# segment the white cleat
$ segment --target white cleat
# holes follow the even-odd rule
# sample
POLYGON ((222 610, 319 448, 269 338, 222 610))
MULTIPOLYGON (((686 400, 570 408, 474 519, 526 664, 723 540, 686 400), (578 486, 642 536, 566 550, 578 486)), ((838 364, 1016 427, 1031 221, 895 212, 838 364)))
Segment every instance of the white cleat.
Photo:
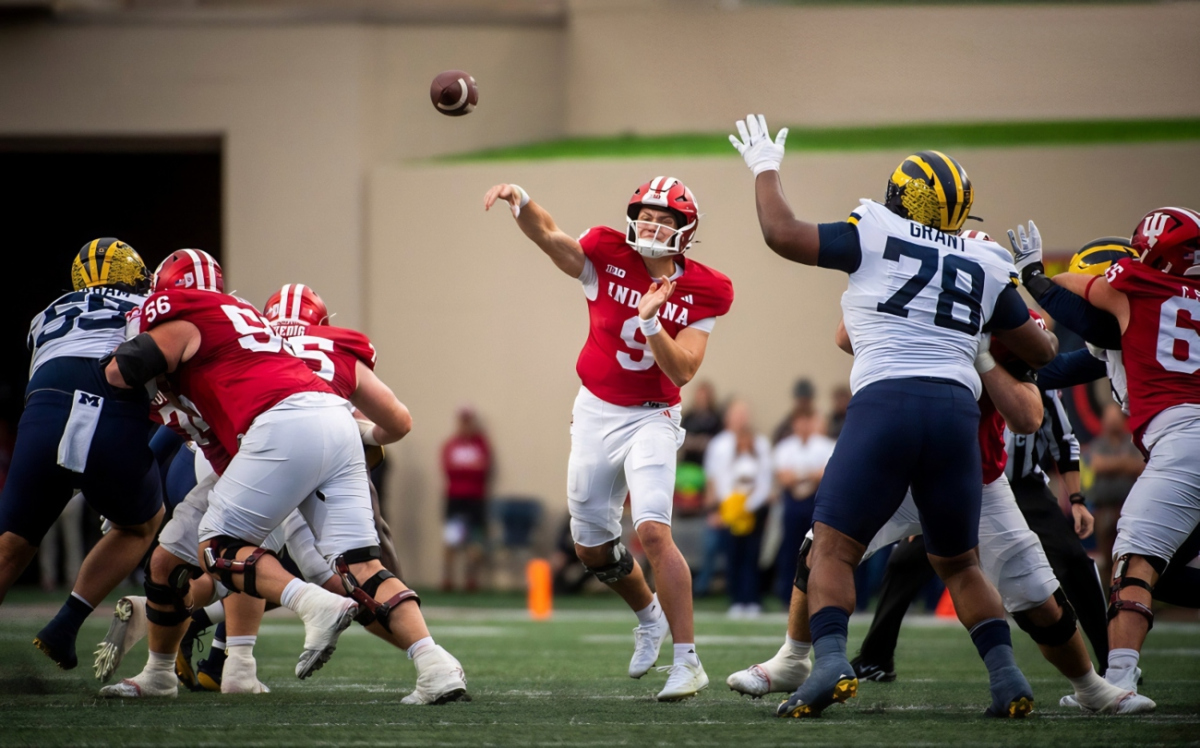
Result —
POLYGON ((708 687, 710 681, 701 664, 694 666, 686 663, 675 663, 677 664, 657 668, 658 671, 667 671, 669 675, 665 686, 656 696, 658 701, 679 701, 696 696, 701 691, 708 687))
POLYGON ((633 630, 635 638, 635 649, 629 665, 629 677, 639 679, 648 672, 656 664, 662 643, 671 630, 665 616, 661 615, 656 622, 637 626, 633 630))
POLYGON ((250 694, 269 693, 270 689, 257 678, 256 660, 252 657, 228 657, 222 669, 220 693, 227 694, 250 694))
POLYGON ((164 697, 173 698, 178 695, 178 681, 172 669, 171 671, 142 672, 132 678, 122 680, 118 683, 101 688, 99 694, 104 697, 115 698, 133 698, 164 697))
POLYGON ((118 668, 125 654, 147 634, 146 598, 141 596, 127 596, 119 599, 116 604, 109 630, 95 653, 94 669, 95 677, 102 682, 107 682, 118 668))
POLYGON ((414 656, 413 661, 418 673, 416 684, 413 692, 403 698, 400 704, 411 705, 438 705, 460 700, 469 701, 466 691, 465 675, 461 664, 441 646, 436 645, 423 648, 414 656))
POLYGON ((791 693, 801 686, 811 673, 812 663, 808 657, 798 658, 791 653, 789 646, 786 642, 774 657, 765 662, 731 674, 726 682, 731 690, 756 698, 775 692, 791 693))
POLYGON ((329 660, 336 648, 338 637, 353 621, 358 612, 358 605, 351 599, 342 597, 309 583, 296 601, 294 610, 304 623, 306 633, 304 651, 300 656, 295 671, 297 678, 304 679, 320 668, 329 660))

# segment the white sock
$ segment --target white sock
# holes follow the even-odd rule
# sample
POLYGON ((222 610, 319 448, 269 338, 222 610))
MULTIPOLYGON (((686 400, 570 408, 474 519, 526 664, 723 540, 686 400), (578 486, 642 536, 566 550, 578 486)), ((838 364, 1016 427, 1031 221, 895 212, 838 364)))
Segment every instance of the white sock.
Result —
POLYGON ((293 578, 285 587, 281 595, 280 604, 284 607, 289 609, 295 611, 295 605, 298 599, 306 589, 307 583, 297 578, 293 578))
POLYGON ((811 650, 812 646, 811 642, 803 642, 793 639, 789 635, 785 639, 785 644, 791 656, 801 659, 807 659, 811 650))
POLYGON ((1110 685, 1096 673, 1094 669, 1089 668, 1088 672, 1082 676, 1077 678, 1068 678, 1078 697, 1087 697, 1095 693, 1101 692, 1110 685))
POLYGON ((680 664, 685 663, 694 666, 699 666, 700 662, 696 653, 694 643, 677 643, 673 645, 674 649, 674 664, 680 664))
POLYGON ((252 648, 256 643, 257 635, 243 635, 241 636, 230 636, 226 638, 227 650, 227 654, 232 655, 234 647, 248 647, 252 648))
POLYGON ((1109 649, 1108 664, 1110 670, 1130 670, 1137 667, 1140 657, 1140 653, 1134 649, 1109 649))
POLYGON ((414 658, 414 656, 427 647, 436 646, 432 636, 427 636, 414 642, 407 650, 407 655, 410 660, 414 658))
POLYGON ((209 619, 214 625, 226 621, 226 616, 223 603, 220 600, 205 607, 204 610, 209 619))
POLYGON ((640 610, 636 611, 636 615, 641 625, 649 625, 657 622, 662 614, 662 610, 658 600, 657 594, 654 593, 651 604, 640 610))
POLYGON ((78 600, 88 607, 90 610, 94 610, 94 606, 89 602, 77 593, 72 591, 70 596, 78 600))
POLYGON ((167 654, 150 651, 148 660, 146 670, 152 672, 167 672, 174 674, 174 667, 176 657, 174 653, 167 654))

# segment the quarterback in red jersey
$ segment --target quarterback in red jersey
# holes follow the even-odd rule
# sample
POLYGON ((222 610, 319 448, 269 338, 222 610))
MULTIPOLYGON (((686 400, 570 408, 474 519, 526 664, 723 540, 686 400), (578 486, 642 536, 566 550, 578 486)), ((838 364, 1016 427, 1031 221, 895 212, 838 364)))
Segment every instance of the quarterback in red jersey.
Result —
POLYGON ((691 697, 709 684, 695 651, 690 571, 672 539, 670 529, 676 454, 684 436, 680 423, 680 388, 692 379, 701 364, 716 318, 727 313, 734 297, 728 277, 683 256, 693 242, 700 215, 691 191, 674 177, 658 177, 638 188, 628 203, 625 232, 602 226, 589 229, 577 240, 562 231, 547 212, 516 184, 496 184, 484 196, 485 211, 498 200, 507 201, 521 230, 546 253, 559 269, 582 284, 589 308, 590 332, 576 366, 582 384, 573 409, 571 457, 568 466, 568 500, 573 538, 581 561, 625 600, 639 617, 629 675, 638 679, 654 665, 669 629, 676 654, 665 686, 656 698, 665 702, 691 697), (639 567, 621 541, 622 504, 629 491, 633 522, 657 581, 658 596, 652 594, 639 567))
POLYGON ((1130 424, 1137 444, 1148 457, 1147 465, 1123 504, 1115 545, 1109 628, 1110 650, 1107 680, 1123 686, 1136 687, 1141 647, 1153 622, 1152 589, 1172 557, 1200 522, 1200 368, 1200 212, 1167 206, 1150 212, 1140 222, 1132 235, 1132 245, 1141 255, 1138 260, 1125 259, 1110 267, 1103 277, 1060 273, 1053 281, 1082 297, 1095 307, 1112 313, 1120 325, 1122 354, 1127 375, 1130 424))
MULTIPOLYGON (((306 625, 306 642, 295 673, 305 679, 331 657, 339 634, 356 618, 369 618, 391 632, 417 662, 418 687, 405 703, 429 703, 419 695, 430 673, 447 689, 436 694, 438 702, 460 698, 466 691, 461 666, 430 638, 417 606, 418 597, 380 565, 360 435, 347 403, 292 353, 254 306, 223 293, 220 269, 213 258, 197 250, 181 250, 168 257, 155 274, 155 292, 143 307, 143 333, 119 346, 105 370, 113 386, 138 386, 164 374, 181 400, 194 403, 233 460, 213 487, 200 528, 200 556, 208 573, 227 587, 283 605, 297 613, 306 625), (269 550, 260 547, 270 533, 298 506, 314 532, 317 548, 339 572, 350 600, 290 575, 269 550)), ((173 682, 174 649, 184 632, 188 603, 180 593, 194 570, 185 567, 171 571, 168 583, 149 598, 156 616, 176 634, 170 654, 152 650, 151 666, 157 654, 168 659, 173 682)), ((172 688, 155 668, 148 667, 143 681, 125 681, 130 695, 151 695, 172 688)))

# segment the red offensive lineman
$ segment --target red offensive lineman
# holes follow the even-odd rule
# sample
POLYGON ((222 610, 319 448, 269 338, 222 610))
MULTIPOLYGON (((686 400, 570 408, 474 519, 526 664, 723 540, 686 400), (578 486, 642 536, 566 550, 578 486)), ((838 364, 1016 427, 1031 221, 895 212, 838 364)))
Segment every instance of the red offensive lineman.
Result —
MULTIPOLYGON (((371 616, 407 648, 418 669, 418 687, 405 703, 430 703, 414 699, 425 684, 439 687, 438 701, 455 700, 466 692, 461 666, 430 638, 416 603, 417 596, 380 565, 360 435, 346 402, 296 357, 253 306, 223 292, 220 268, 212 257, 197 250, 179 250, 166 259, 155 274, 155 292, 143 306, 143 333, 119 346, 105 370, 110 384, 121 387, 139 386, 165 373, 181 401, 194 403, 232 459, 210 494, 210 507, 200 523, 200 554, 207 571, 230 588, 273 601, 296 612, 306 625, 305 649, 295 670, 298 677, 305 678, 329 660, 341 632, 357 617, 371 616), (298 506, 313 530, 318 550, 337 566, 352 600, 292 577, 261 543, 298 506)), ((174 570, 161 594, 166 610, 156 612, 163 625, 178 625, 188 614, 181 593, 190 574, 174 570)), ((158 657, 169 658, 172 680, 176 637, 171 652, 151 651, 151 666, 158 657)), ((133 683, 139 691, 167 689, 166 683, 133 683)))
POLYGON ((1106 679, 1122 687, 1137 688, 1139 651, 1154 620, 1150 607, 1153 587, 1178 548, 1200 523, 1200 383, 1200 212, 1167 206, 1146 214, 1132 235, 1132 246, 1141 253, 1140 260, 1125 259, 1109 268, 1103 277, 1060 273, 1053 281, 1117 317, 1122 333, 1122 353, 1127 374, 1131 428, 1138 446, 1149 459, 1124 504, 1118 524, 1109 612, 1110 654, 1106 679))
POLYGON ((521 230, 548 255, 557 268, 582 283, 590 318, 589 336, 576 365, 582 384, 573 409, 571 454, 568 467, 568 501, 573 539, 581 562, 623 598, 639 617, 629 675, 639 679, 655 664, 668 630, 674 640, 674 658, 666 684, 657 697, 661 702, 693 697, 710 682, 695 652, 690 571, 672 539, 670 529, 676 452, 685 435, 680 424, 680 387, 692 379, 701 364, 716 318, 727 313, 734 297, 728 277, 682 255, 691 247, 698 223, 698 209, 691 191, 674 177, 658 177, 638 188, 629 202, 625 232, 602 226, 589 229, 577 240, 560 230, 550 215, 515 184, 497 184, 484 196, 485 211, 500 199, 508 202, 521 230), (638 565, 620 541, 622 505, 628 490, 633 522, 657 581, 658 596, 652 594, 638 565))
MULTIPOLYGON (((368 420, 358 419, 358 424, 363 443, 375 449, 368 449, 368 467, 373 468, 382 458, 381 446, 398 441, 411 430, 412 420, 409 410, 375 374, 376 350, 366 335, 354 330, 328 325, 329 315, 326 305, 317 293, 303 284, 286 284, 267 300, 263 313, 277 333, 287 341, 293 353, 304 360, 318 377, 328 382, 336 394, 350 401, 368 420)), ((372 484, 371 497, 375 522, 380 535, 381 561, 387 570, 400 574, 390 528, 380 512, 378 496, 372 484)))

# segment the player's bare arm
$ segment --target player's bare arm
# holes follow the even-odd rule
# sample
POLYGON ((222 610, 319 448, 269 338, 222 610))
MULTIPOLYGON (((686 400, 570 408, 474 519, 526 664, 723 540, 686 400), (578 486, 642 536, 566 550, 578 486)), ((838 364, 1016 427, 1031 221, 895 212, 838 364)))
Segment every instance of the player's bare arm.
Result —
POLYGON ((739 136, 730 135, 730 141, 743 157, 755 176, 755 187, 757 214, 765 242, 772 251, 788 260, 808 265, 817 265, 820 244, 817 224, 797 219, 784 194, 779 174, 788 128, 781 129, 773 140, 769 137, 764 115, 748 115, 745 120, 736 122, 739 136))
POLYGON ((198 350, 201 343, 201 333, 193 323, 181 320, 172 320, 119 345, 104 369, 107 382, 116 387, 126 389, 142 385, 161 374, 175 371, 179 365, 191 359, 198 350))
POLYGON ((1018 327, 1008 330, 997 330, 992 333, 996 339, 1001 341, 1009 350, 1035 368, 1041 368, 1051 362, 1058 353, 1058 341, 1054 334, 1044 329, 1031 318, 1018 327))
POLYGON ((389 444, 400 440, 412 430, 412 417, 406 406, 396 397, 391 389, 377 377, 371 369, 360 360, 356 363, 357 387, 350 399, 352 404, 374 423, 370 436, 377 445, 389 444))
POLYGON ((989 370, 979 374, 989 396, 1008 426, 1014 433, 1026 435, 1036 432, 1041 425, 1044 411, 1039 390, 1034 383, 1019 381, 1001 366, 995 366, 989 370))
POLYGON ((1129 301, 1125 294, 1113 288, 1104 276, 1091 276, 1074 273, 1062 273, 1053 278, 1054 283, 1083 298, 1091 305, 1114 315, 1117 319, 1122 333, 1126 330, 1129 322, 1129 301))
POLYGON ((576 239, 559 229, 550 214, 539 205, 531 200, 522 188, 513 184, 498 184, 489 189, 484 198, 484 210, 489 210, 499 199, 508 203, 518 225, 525 234, 547 254, 557 267, 572 278, 579 278, 583 271, 586 259, 581 246, 576 239))
POLYGON ((1060 475, 1066 491, 1071 498, 1070 506, 1073 520, 1074 530, 1080 539, 1085 539, 1091 536, 1094 530, 1094 518, 1085 503, 1076 501, 1075 496, 1082 496, 1081 476, 1078 470, 1064 472, 1060 475))
POLYGON ((676 283, 664 276, 652 284, 639 303, 638 311, 648 343, 659 367, 677 387, 681 387, 688 383, 695 375, 703 361, 709 333, 686 327, 679 332, 676 338, 672 338, 663 330, 657 320, 658 311, 674 292, 676 283))

